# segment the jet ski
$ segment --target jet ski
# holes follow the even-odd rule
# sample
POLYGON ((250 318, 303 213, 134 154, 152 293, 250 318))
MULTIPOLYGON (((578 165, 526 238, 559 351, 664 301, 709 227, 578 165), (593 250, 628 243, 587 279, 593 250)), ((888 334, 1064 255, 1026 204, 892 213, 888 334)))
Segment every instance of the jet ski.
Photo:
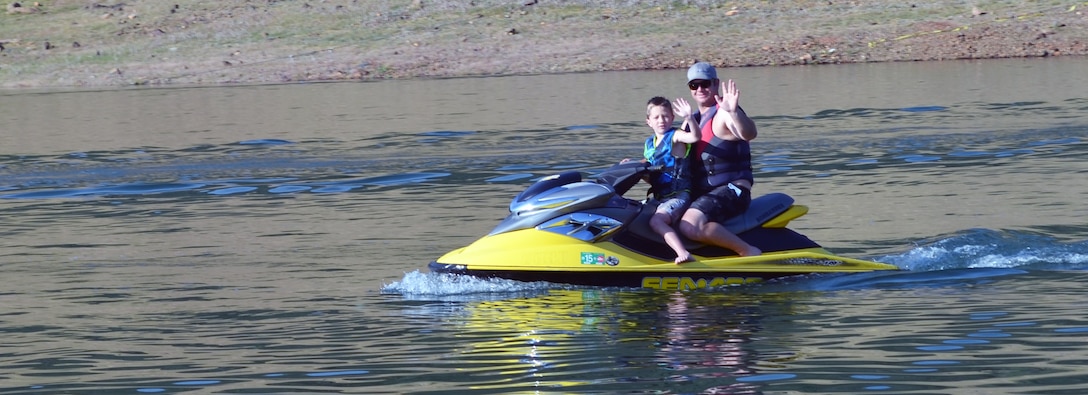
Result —
POLYGON ((782 277, 822 273, 845 273, 900 269, 894 265, 834 255, 807 237, 786 227, 789 222, 807 213, 809 208, 794 203, 794 199, 783 193, 772 193, 752 199, 749 210, 723 224, 732 232, 763 251, 763 255, 743 257, 728 249, 684 240, 695 261, 674 264, 675 253, 648 224, 657 206, 653 199, 635 200, 622 196, 648 174, 659 170, 640 162, 628 162, 604 171, 592 181, 583 180, 581 173, 574 170, 541 178, 515 197, 509 207, 510 213, 490 233, 467 246, 449 252, 429 264, 430 272, 534 282, 540 281, 573 285, 684 290, 749 284, 782 277))

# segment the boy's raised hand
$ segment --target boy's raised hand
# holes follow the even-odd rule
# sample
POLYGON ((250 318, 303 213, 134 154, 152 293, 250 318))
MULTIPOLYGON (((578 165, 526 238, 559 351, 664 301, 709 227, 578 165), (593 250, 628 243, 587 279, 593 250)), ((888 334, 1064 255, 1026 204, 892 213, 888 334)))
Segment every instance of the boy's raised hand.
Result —
POLYGON ((685 118, 693 114, 690 105, 684 98, 678 98, 673 101, 674 115, 679 118, 685 118))

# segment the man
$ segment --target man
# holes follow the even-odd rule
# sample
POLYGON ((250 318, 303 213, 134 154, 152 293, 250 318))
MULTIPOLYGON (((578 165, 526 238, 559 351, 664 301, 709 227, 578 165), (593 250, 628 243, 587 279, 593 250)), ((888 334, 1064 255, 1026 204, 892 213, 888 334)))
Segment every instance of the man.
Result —
POLYGON ((749 142, 757 136, 756 125, 739 106, 739 93, 733 80, 719 81, 715 67, 705 62, 700 62, 691 66, 687 73, 688 85, 692 97, 699 107, 696 119, 700 124, 702 140, 695 144, 693 154, 694 190, 696 199, 682 217, 679 227, 682 234, 689 239, 730 249, 742 256, 760 255, 762 251, 746 242, 722 226, 722 222, 747 210, 751 201, 751 189, 754 183, 749 142))

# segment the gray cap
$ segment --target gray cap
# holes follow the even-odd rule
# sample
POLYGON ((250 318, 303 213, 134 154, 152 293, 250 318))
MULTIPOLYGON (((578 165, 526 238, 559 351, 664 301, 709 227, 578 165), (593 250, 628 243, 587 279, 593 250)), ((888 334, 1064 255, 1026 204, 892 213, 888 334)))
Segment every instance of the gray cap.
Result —
POLYGON ((695 80, 713 80, 717 79, 716 69, 710 63, 704 62, 698 62, 690 67, 687 73, 688 82, 695 80))

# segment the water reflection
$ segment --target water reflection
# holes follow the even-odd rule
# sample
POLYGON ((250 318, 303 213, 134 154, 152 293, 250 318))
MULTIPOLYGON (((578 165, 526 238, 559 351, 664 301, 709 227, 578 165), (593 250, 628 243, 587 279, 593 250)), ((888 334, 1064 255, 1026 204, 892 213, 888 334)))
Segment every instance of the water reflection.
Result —
POLYGON ((749 344, 759 328, 760 315, 755 305, 729 304, 721 305, 713 301, 708 301, 716 308, 708 309, 704 301, 690 300, 695 294, 674 293, 668 296, 662 319, 664 330, 659 341, 660 349, 656 359, 659 364, 677 372, 668 381, 683 383, 696 387, 695 382, 705 379, 734 379, 738 382, 714 386, 696 391, 700 393, 729 394, 749 394, 762 393, 759 385, 741 381, 757 373, 752 366, 760 359, 750 348, 749 344))
POLYGON ((458 336, 467 344, 458 352, 470 368, 459 369, 466 374, 495 384, 472 388, 496 390, 532 387, 576 392, 644 390, 652 388, 670 389, 677 392, 745 394, 760 393, 764 383, 790 378, 788 373, 776 372, 776 365, 793 357, 785 354, 761 355, 752 345, 765 314, 788 314, 792 296, 702 292, 690 293, 614 292, 591 289, 550 290, 542 295, 465 303, 462 313, 448 319, 462 326, 458 336))

